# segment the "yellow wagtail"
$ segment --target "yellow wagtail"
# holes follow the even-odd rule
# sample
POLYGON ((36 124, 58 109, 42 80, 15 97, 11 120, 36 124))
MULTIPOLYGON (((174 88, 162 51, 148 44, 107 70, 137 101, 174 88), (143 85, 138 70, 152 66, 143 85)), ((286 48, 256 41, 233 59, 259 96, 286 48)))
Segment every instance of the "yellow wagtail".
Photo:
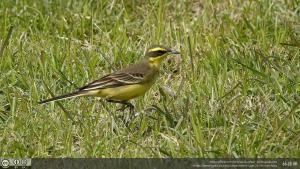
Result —
POLYGON ((134 106, 128 101, 134 98, 145 94, 150 88, 154 83, 157 78, 159 71, 160 63, 170 54, 180 54, 179 52, 171 49, 160 45, 156 45, 151 47, 147 50, 144 58, 139 62, 135 64, 131 65, 127 68, 111 73, 80 88, 73 92, 41 101, 38 103, 44 103, 80 96, 93 96, 100 97, 105 99, 109 102, 120 103, 124 105, 123 111, 128 106, 132 112, 134 106))

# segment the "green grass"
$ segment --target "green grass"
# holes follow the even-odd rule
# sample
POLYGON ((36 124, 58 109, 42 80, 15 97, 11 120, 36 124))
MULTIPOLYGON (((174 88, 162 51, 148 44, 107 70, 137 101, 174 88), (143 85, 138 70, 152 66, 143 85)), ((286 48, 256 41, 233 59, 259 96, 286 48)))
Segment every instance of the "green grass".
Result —
POLYGON ((300 157, 300 150, 300 56, 298 47, 280 45, 281 42, 296 44, 300 44, 300 1, 274 1, 270 0, 258 1, 239 1, 157 0, 145 2, 136 0, 122 1, 62 1, 56 0, 50 1, 28 0, 10 1, 0 1, 0 47, 5 47, 0 58, 0 157, 300 157), (36 104, 39 100, 51 97, 51 92, 57 95, 69 92, 116 69, 122 68, 140 59, 151 44, 163 44, 181 51, 181 57, 171 57, 163 64, 160 78, 154 87, 144 96, 133 101, 139 114, 127 128, 120 119, 119 105, 107 103, 103 100, 94 98, 79 98, 43 105, 36 104), (5 42, 10 26, 14 26, 9 43, 5 42), (66 115, 67 110, 76 121, 72 122, 66 115))

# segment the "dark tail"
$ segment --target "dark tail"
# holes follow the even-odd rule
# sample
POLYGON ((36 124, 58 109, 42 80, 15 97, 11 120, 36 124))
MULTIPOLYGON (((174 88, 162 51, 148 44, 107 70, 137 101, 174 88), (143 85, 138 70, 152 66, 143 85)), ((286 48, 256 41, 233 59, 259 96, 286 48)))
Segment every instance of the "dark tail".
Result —
POLYGON ((69 98, 83 95, 83 92, 79 91, 75 91, 77 92, 70 93, 63 95, 54 97, 49 99, 44 100, 37 102, 40 104, 46 103, 48 102, 61 100, 69 98))

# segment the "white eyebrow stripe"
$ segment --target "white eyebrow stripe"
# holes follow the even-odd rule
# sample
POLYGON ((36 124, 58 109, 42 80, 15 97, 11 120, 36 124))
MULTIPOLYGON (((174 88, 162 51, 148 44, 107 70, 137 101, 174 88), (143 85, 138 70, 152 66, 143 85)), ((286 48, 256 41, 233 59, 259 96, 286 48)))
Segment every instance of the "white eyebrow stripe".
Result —
POLYGON ((160 51, 166 51, 166 49, 160 47, 156 47, 156 48, 149 49, 149 52, 160 51))

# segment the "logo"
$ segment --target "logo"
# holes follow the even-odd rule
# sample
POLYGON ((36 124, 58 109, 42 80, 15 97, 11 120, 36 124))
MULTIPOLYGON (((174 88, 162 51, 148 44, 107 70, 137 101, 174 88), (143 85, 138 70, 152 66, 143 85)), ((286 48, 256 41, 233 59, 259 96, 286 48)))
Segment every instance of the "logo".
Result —
POLYGON ((8 168, 10 163, 9 160, 5 159, 3 159, 1 163, 1 166, 4 168, 8 168))
POLYGON ((15 159, 14 162, 14 166, 18 166, 20 163, 21 162, 17 159, 15 159))
POLYGON ((21 165, 26 166, 27 165, 27 161, 28 160, 24 159, 21 161, 21 165))

